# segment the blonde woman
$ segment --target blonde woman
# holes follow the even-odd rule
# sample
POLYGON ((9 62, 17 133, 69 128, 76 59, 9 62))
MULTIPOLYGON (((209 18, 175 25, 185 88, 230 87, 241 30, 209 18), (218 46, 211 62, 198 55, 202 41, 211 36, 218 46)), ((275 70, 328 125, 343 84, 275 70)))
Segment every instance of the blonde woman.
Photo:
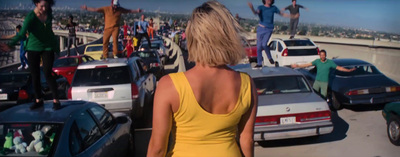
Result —
POLYGON ((257 106, 257 98, 253 81, 247 74, 237 72, 227 67, 228 64, 235 65, 245 56, 238 32, 241 28, 229 11, 225 6, 216 1, 209 1, 194 9, 186 29, 189 54, 189 61, 195 62, 196 66, 186 72, 171 74, 163 77, 159 82, 154 99, 153 122, 153 128, 147 156, 151 157, 172 156, 208 156, 229 157, 254 156, 254 143, 253 138, 254 124, 257 106), (172 142, 167 152, 169 136, 171 132, 172 142))

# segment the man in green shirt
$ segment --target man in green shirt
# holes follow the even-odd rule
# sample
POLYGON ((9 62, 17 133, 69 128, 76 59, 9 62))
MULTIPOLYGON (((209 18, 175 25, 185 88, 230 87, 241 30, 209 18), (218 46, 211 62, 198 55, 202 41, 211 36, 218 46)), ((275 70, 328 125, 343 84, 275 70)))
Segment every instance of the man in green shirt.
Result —
POLYGON ((331 69, 334 69, 345 72, 351 72, 355 70, 355 68, 349 69, 337 65, 331 60, 326 58, 326 52, 325 50, 321 50, 319 55, 321 59, 317 59, 310 63, 302 64, 300 65, 296 64, 292 64, 291 67, 294 68, 303 68, 311 66, 315 66, 317 69, 316 77, 313 86, 314 90, 315 90, 323 96, 323 98, 326 98, 329 79, 329 74, 331 69))

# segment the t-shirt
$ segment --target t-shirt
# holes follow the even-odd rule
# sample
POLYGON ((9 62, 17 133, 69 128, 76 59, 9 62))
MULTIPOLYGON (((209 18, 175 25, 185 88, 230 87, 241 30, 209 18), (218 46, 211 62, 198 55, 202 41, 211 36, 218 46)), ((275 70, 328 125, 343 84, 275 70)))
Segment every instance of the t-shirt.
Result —
POLYGON ((122 12, 121 10, 117 8, 115 11, 116 12, 113 12, 113 8, 111 6, 107 6, 105 7, 99 8, 99 12, 103 13, 104 14, 105 22, 105 27, 104 29, 112 28, 115 27, 119 27, 119 22, 122 12))
POLYGON ((296 4, 294 8, 293 5, 290 5, 285 8, 285 10, 289 10, 290 12, 290 14, 294 15, 298 13, 299 13, 299 8, 305 8, 301 5, 296 4))
POLYGON ((322 62, 321 59, 317 59, 312 62, 312 65, 316 66, 317 70, 316 79, 318 81, 324 82, 328 82, 329 80, 329 74, 331 69, 336 69, 337 65, 331 60, 327 59, 326 60, 325 62, 322 62))
POLYGON ((277 7, 273 5, 269 7, 263 6, 265 5, 260 5, 258 8, 259 14, 258 14, 260 21, 259 25, 260 24, 266 27, 267 28, 273 29, 274 27, 274 15, 275 13, 278 14, 280 13, 280 11, 277 7))
POLYGON ((124 37, 127 36, 127 31, 129 26, 128 25, 124 25, 123 28, 124 32, 123 30, 124 37))
POLYGON ((77 24, 75 23, 69 24, 69 22, 66 26, 66 27, 69 31, 69 36, 76 36, 75 26, 77 26, 77 24))
POLYGON ((139 20, 138 25, 141 29, 138 29, 138 33, 146 33, 147 32, 147 28, 149 25, 147 21, 140 21, 139 20))

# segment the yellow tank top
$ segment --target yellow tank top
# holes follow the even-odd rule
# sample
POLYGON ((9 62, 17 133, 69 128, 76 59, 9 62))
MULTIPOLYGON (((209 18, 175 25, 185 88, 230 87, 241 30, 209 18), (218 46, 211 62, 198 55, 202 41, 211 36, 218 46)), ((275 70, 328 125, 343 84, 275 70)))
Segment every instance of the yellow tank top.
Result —
POLYGON ((250 77, 244 73, 240 73, 241 79, 240 95, 239 96, 238 101, 232 111, 226 114, 212 114, 203 109, 198 103, 194 95, 190 85, 185 75, 182 73, 169 74, 178 93, 180 98, 180 105, 178 111, 173 114, 172 139, 173 142, 166 156, 181 157, 240 157, 241 153, 236 141, 237 127, 243 114, 247 112, 251 104, 251 88, 250 77))

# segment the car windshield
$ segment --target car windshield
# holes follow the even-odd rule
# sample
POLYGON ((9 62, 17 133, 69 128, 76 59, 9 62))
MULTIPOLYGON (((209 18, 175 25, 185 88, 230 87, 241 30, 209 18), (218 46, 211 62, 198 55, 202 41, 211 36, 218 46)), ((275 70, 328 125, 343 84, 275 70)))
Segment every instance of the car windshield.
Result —
MULTIPOLYGON (((160 48, 160 44, 158 43, 151 43, 151 48, 159 49, 160 48)), ((141 47, 144 48, 148 49, 148 47, 149 49, 148 44, 143 43, 141 47)))
POLYGON ((316 46, 309 40, 285 40, 284 42, 286 46, 290 47, 293 46, 316 46))
POLYGON ((4 73, 0 74, 0 87, 3 87, 9 85, 16 85, 20 84, 21 85, 25 85, 29 78, 30 74, 31 73, 25 72, 21 73, 4 73))
POLYGON ((103 51, 103 46, 91 46, 86 48, 86 52, 95 51, 103 51))
POLYGON ((57 59, 54 63, 53 67, 65 67, 78 66, 79 62, 79 59, 77 58, 63 58, 61 59, 57 59))
POLYGON ((157 54, 155 52, 151 51, 138 51, 140 52, 136 52, 132 53, 132 56, 137 56, 143 58, 156 58, 157 56, 157 54))
POLYGON ((90 69, 80 69, 76 71, 72 84, 73 87, 82 86, 95 86, 106 85, 123 84, 127 84, 131 82, 130 79, 130 75, 126 73, 130 71, 129 70, 127 66, 121 66, 119 67, 98 68, 90 69))
POLYGON ((303 77, 299 76, 276 76, 274 77, 269 77, 255 78, 254 81, 259 95, 268 95, 286 93, 292 93, 309 92, 311 91, 306 81, 303 77))
POLYGON ((1 155, 8 156, 46 156, 52 152, 55 147, 53 143, 58 138, 61 128, 61 124, 47 123, 0 123, 0 144, 1 142, 0 148, 3 152, 2 151, 1 155), (42 145, 40 149, 40 144, 42 145))
POLYGON ((346 66, 344 67, 350 69, 355 67, 357 69, 351 72, 343 72, 336 70, 335 73, 338 76, 352 76, 369 75, 374 75, 381 74, 381 72, 374 66, 366 65, 364 65, 360 66, 346 66))

